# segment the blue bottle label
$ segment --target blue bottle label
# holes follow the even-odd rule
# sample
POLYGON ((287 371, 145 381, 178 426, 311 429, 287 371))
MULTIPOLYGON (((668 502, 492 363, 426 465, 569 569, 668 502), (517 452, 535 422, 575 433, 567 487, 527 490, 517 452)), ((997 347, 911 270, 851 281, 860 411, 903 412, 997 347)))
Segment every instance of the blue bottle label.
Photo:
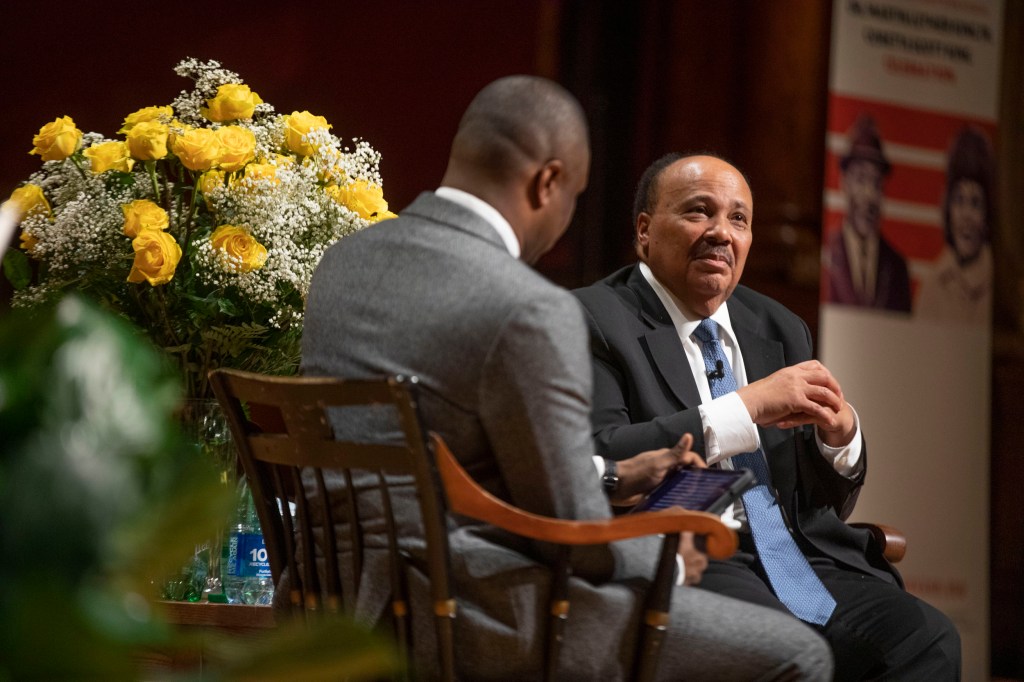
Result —
POLYGON ((263 535, 251 533, 232 533, 229 539, 228 556, 228 575, 243 578, 255 577, 262 578, 271 578, 271 573, 263 535))

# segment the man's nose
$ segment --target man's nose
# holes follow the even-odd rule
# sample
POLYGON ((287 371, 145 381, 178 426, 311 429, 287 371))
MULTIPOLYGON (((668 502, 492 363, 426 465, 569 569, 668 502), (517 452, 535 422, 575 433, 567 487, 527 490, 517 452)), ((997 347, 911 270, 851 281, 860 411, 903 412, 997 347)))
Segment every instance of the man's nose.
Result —
POLYGON ((710 240, 720 243, 728 243, 731 239, 731 233, 728 218, 723 214, 717 214, 710 217, 705 233, 705 237, 710 240))
POLYGON ((873 203, 880 203, 883 196, 882 188, 876 184, 872 183, 865 183, 864 192, 867 199, 873 203))

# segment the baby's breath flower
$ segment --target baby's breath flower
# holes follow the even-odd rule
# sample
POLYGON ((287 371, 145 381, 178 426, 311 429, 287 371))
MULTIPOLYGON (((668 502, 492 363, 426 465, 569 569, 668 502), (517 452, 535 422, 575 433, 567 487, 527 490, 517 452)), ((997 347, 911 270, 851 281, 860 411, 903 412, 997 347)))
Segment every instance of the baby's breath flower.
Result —
MULTIPOLYGON (((314 153, 300 158, 288 150, 284 125, 270 103, 256 104, 252 117, 229 122, 252 132, 256 142, 252 162, 239 161, 199 183, 200 173, 186 169, 175 156, 137 163, 127 171, 97 174, 79 152, 63 160, 44 161, 28 182, 40 188, 52 211, 31 211, 21 223, 26 257, 40 261, 35 282, 14 292, 13 305, 35 307, 74 289, 93 295, 106 307, 131 320, 180 361, 191 396, 209 395, 204 379, 208 370, 221 365, 272 372, 294 372, 305 298, 315 268, 330 244, 369 225, 366 220, 332 199, 323 188, 361 181, 380 187, 379 154, 365 141, 354 139, 348 148, 327 128, 314 128, 303 139, 314 153), (168 214, 167 232, 183 252, 172 275, 136 283, 127 281, 134 262, 133 238, 124 233, 124 206, 143 198, 156 204, 168 214), (223 225, 235 226, 267 252, 257 268, 215 246, 210 234, 223 225)), ((215 61, 182 60, 174 70, 195 83, 173 100, 166 122, 171 141, 194 128, 217 129, 226 124, 209 122, 200 111, 224 84, 243 84, 241 77, 215 61)), ((81 149, 123 139, 89 131, 82 136, 81 149)))

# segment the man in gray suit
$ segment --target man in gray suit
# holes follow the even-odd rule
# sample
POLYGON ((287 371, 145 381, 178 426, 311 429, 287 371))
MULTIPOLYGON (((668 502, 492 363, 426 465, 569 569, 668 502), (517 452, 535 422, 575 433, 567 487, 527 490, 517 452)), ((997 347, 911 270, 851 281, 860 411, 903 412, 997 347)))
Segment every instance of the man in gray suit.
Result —
MULTIPOLYGON (((385 221, 343 240, 327 251, 315 274, 308 297, 303 346, 304 373, 350 377, 397 373, 419 375, 423 388, 420 403, 426 423, 445 438, 468 471, 492 493, 528 511, 568 519, 605 519, 611 511, 594 466, 590 427, 591 374, 586 327, 576 299, 529 268, 565 232, 588 176, 589 148, 585 118, 576 100, 557 84, 536 77, 515 76, 497 80, 478 93, 460 123, 440 190, 421 194, 397 219, 385 221)), ((456 637, 461 677, 473 680, 538 678, 550 556, 540 547, 506 535, 489 526, 467 523, 449 535, 459 609, 456 637)), ((659 670, 662 680, 830 679, 832 662, 826 643, 811 629, 784 614, 682 586, 673 595, 671 620, 659 670)), ((635 649, 644 585, 653 576, 659 545, 655 537, 578 551, 573 557, 572 604, 561 661, 565 679, 623 680, 635 649)), ((381 612, 387 592, 386 578, 368 558, 360 606, 371 619, 381 612)), ((643 454, 634 461, 644 468, 655 462, 678 461, 676 454, 665 450, 643 454)), ((419 545, 410 521, 407 548, 415 557, 419 545)), ((650 487, 626 471, 624 476, 637 490, 650 487)), ((400 510, 413 503, 400 494, 395 503, 400 510)))

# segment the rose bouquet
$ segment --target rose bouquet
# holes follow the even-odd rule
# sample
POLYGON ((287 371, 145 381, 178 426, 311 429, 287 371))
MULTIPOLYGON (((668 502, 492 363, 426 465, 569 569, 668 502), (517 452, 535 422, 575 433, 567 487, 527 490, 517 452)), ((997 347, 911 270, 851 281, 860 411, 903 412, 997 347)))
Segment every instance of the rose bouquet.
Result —
POLYGON ((20 221, 20 248, 7 251, 3 270, 15 289, 11 305, 28 308, 50 302, 73 290, 81 292, 134 323, 181 366, 189 398, 208 398, 207 371, 221 365, 269 373, 291 373, 297 369, 304 300, 314 268, 330 243, 391 215, 383 198, 378 152, 359 139, 344 147, 324 118, 305 111, 281 116, 234 73, 216 63, 186 59, 175 72, 196 82, 167 106, 149 106, 127 116, 116 138, 80 131, 67 115, 43 126, 32 142, 44 164, 4 204, 20 221))

